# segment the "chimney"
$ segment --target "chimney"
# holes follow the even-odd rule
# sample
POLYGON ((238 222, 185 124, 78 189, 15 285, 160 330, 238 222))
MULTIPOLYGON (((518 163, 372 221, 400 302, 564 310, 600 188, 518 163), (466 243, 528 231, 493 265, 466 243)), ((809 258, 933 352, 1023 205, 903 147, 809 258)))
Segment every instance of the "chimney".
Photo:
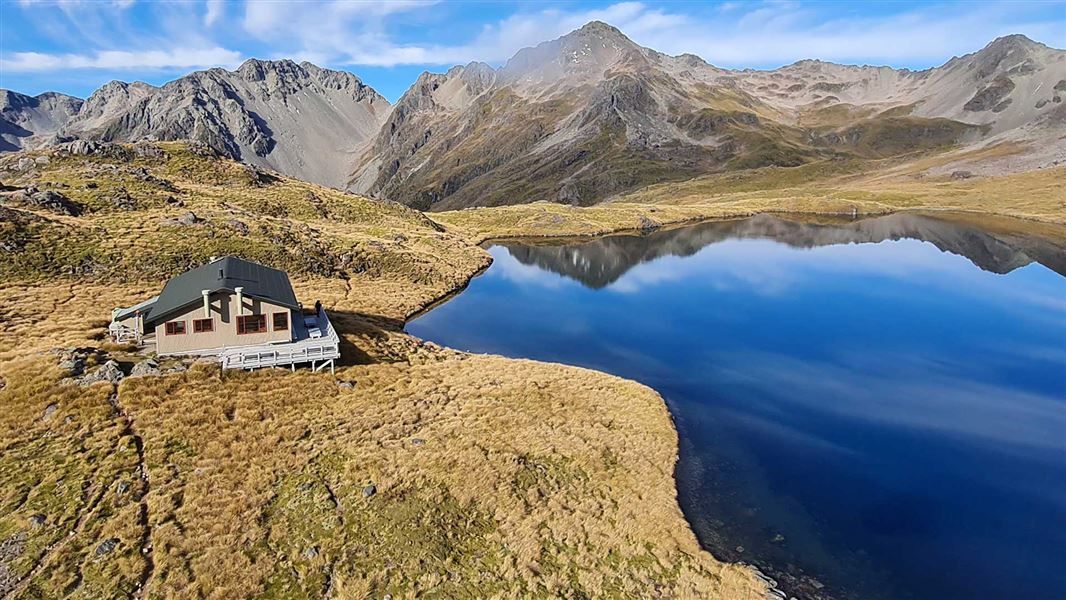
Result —
POLYGON ((210 299, 209 297, 210 291, 205 289, 201 291, 203 299, 204 318, 210 318, 210 299))
POLYGON ((243 315, 243 287, 239 286, 234 289, 236 293, 237 313, 238 316, 243 315))

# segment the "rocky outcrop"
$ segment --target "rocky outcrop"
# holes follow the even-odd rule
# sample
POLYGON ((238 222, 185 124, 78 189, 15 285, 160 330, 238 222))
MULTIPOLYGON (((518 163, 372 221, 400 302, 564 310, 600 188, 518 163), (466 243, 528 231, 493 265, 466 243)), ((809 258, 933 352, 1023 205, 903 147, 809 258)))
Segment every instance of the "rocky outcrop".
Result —
POLYGON ((82 211, 82 206, 71 200, 62 194, 52 190, 39 190, 33 186, 9 195, 6 199, 14 204, 25 208, 46 210, 54 213, 72 216, 79 216, 82 211))

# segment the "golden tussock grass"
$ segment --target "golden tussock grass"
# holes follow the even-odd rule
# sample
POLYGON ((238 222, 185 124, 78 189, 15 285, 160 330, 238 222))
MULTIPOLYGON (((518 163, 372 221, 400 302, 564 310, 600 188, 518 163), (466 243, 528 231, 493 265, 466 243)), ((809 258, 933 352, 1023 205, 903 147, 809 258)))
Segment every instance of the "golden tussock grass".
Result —
POLYGON ((151 181, 129 182, 94 159, 62 158, 19 183, 52 182, 90 210, 77 218, 30 210, 46 224, 28 231, 0 273, 0 593, 17 597, 383 597, 763 597, 766 587, 749 569, 720 563, 699 548, 677 505, 673 477, 678 442, 663 401, 654 391, 634 383, 582 369, 454 352, 410 337, 401 330, 405 318, 460 287, 488 262, 488 255, 461 235, 441 230, 416 211, 284 179, 262 187, 248 184, 245 169, 164 144, 167 162, 136 161, 177 190, 161 193, 151 181), (70 383, 53 348, 90 347, 102 353, 88 367, 113 357, 127 367, 141 357, 104 340, 110 310, 157 294, 163 279, 208 256, 229 251, 290 269, 301 301, 323 300, 344 339, 344 366, 337 374, 275 371, 220 374, 215 364, 196 363, 186 372, 83 386, 70 383), (124 187, 141 204, 134 212, 115 211, 98 191, 124 187), (178 230, 161 222, 192 209, 204 222, 178 230), (57 234, 73 231, 90 249, 62 245, 57 234), (86 268, 65 272, 73 259, 86 268))

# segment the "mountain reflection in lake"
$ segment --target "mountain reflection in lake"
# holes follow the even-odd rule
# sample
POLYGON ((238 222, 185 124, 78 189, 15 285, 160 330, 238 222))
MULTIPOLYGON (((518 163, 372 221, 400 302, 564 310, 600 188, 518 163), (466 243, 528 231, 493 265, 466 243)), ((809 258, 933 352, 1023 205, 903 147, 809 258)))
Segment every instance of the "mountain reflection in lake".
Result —
POLYGON ((625 235, 560 244, 506 242, 490 248, 495 264, 465 292, 409 324, 411 333, 455 348, 582 365, 637 379, 664 395, 680 432, 679 501, 702 543, 722 558, 754 562, 770 572, 794 595, 858 598, 1052 597, 1066 588, 1061 562, 1066 544, 1066 297, 1066 253, 1062 242, 1025 234, 1027 225, 999 219, 986 229, 952 218, 904 214, 846 222, 803 222, 763 215, 744 220, 708 223, 641 236, 625 235))

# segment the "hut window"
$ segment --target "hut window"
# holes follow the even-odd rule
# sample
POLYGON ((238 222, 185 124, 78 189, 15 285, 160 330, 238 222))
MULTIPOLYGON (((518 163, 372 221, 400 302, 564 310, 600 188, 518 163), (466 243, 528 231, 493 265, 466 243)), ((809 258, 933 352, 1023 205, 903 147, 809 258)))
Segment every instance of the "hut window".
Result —
POLYGON ((207 318, 205 319, 197 319, 193 321, 193 325, 194 333, 198 333, 213 332, 213 318, 207 318))
POLYGON ((246 315, 237 317, 237 322, 238 334, 248 334, 266 332, 267 330, 266 315, 246 315))
POLYGON ((165 331, 166 335, 182 335, 186 333, 186 325, 185 321, 170 321, 165 324, 165 331))
POLYGON ((288 329, 288 313, 282 312, 273 313, 273 327, 275 331, 284 330, 288 329))

